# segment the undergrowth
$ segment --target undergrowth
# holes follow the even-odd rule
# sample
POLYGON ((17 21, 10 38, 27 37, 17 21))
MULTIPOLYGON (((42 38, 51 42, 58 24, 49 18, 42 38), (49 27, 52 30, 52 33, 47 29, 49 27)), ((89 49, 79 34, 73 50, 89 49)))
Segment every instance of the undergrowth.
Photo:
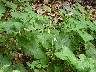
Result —
POLYGON ((33 11, 31 6, 29 2, 28 1, 20 2, 19 2, 16 0, 13 3, 6 0, 2 1, 0 1, 0 72, 25 72, 29 71, 26 69, 29 68, 35 72, 40 72, 38 71, 45 72, 65 72, 69 71, 78 72, 95 72, 96 70, 96 50, 95 46, 96 46, 95 42, 96 38, 96 21, 92 20, 90 20, 91 16, 91 12, 89 9, 88 13, 85 11, 83 7, 79 4, 78 3, 74 4, 72 8, 68 8, 69 11, 72 12, 72 15, 67 14, 65 10, 66 8, 60 9, 60 15, 63 19, 63 21, 57 24, 53 21, 51 17, 45 16, 38 14, 33 11), (19 54, 18 50, 22 51, 20 53, 23 54, 22 53, 26 54, 32 58, 30 61, 29 59, 24 61, 16 59, 17 55, 19 55, 18 57, 22 59, 22 55, 19 54), (6 16, 6 12, 10 14, 6 16), (17 61, 15 62, 14 63, 14 58, 17 61))

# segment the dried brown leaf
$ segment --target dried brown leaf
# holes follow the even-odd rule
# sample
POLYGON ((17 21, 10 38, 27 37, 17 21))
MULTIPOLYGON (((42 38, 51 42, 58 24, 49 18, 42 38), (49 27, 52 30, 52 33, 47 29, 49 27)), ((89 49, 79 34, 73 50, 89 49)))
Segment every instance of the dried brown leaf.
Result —
POLYGON ((37 13, 40 14, 44 14, 46 11, 40 8, 38 10, 37 8, 37 13))

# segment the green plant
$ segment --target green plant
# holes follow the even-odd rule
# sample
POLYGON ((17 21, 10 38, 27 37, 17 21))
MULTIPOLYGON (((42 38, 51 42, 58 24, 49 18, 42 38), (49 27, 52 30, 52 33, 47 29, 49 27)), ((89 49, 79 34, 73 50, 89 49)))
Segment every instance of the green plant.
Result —
POLYGON ((95 43, 96 21, 92 21, 90 20, 90 16, 91 12, 86 15, 86 11, 84 9, 81 5, 77 3, 72 6, 74 7, 67 9, 70 10, 73 14, 71 15, 67 14, 65 10, 64 9, 60 10, 60 15, 63 19, 63 21, 61 23, 57 24, 52 21, 52 18, 47 16, 44 16, 37 14, 33 11, 32 10, 30 3, 31 2, 25 1, 27 2, 21 2, 24 3, 20 5, 17 3, 20 3, 16 0, 16 4, 5 0, 0 2, 0 26, 0 71, 5 72, 15 72, 13 71, 22 72, 26 72, 26 65, 27 65, 36 72, 42 71, 44 72, 48 71, 49 72, 62 72, 68 70, 73 70, 74 72, 78 71, 79 72, 95 72, 96 70, 96 65, 95 67, 96 62, 95 59, 96 55, 95 51, 96 51, 95 47, 95 43), (30 55, 33 59, 34 60, 30 62, 30 60, 24 61, 23 63, 21 62, 20 61, 15 63, 13 60, 15 55, 13 54, 17 52, 18 52, 18 48, 21 48, 21 51, 26 54, 30 55), (10 10, 10 18, 9 16, 6 21, 4 18, 4 14, 6 11, 8 7, 10 10), (20 10, 18 12, 18 8, 19 6, 20 10), (4 1, 5 3, 7 5, 4 5, 4 1), (13 3, 12 4, 12 5, 9 4, 13 3))

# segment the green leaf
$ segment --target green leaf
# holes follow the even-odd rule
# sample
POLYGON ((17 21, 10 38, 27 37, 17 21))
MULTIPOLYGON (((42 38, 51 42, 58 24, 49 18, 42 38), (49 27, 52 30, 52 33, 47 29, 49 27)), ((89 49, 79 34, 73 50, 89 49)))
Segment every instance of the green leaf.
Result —
MULTIPOLYGON (((0 68, 3 69, 1 68, 5 69, 4 68, 9 66, 10 65, 11 65, 10 61, 6 60, 6 58, 4 58, 4 57, 0 55, 0 68)), ((8 57, 9 57, 9 56, 8 55, 8 57)))
POLYGON ((43 5, 42 8, 47 11, 50 12, 51 12, 51 8, 46 5, 43 5))
POLYGON ((49 48, 53 45, 51 45, 53 38, 52 34, 44 33, 37 36, 38 37, 38 41, 42 44, 44 48, 49 48))
POLYGON ((6 32, 7 31, 9 33, 21 31, 21 30, 23 27, 23 25, 19 22, 5 21, 7 22, 3 22, 2 24, 6 32))
POLYGON ((29 13, 34 13, 32 11, 32 7, 30 6, 26 7, 25 6, 25 11, 29 13))
POLYGON ((0 3, 0 14, 5 12, 6 10, 4 5, 1 1, 0 3))
POLYGON ((14 68, 11 70, 18 70, 20 72, 26 72, 26 69, 25 69, 23 64, 16 64, 12 66, 14 68))
POLYGON ((76 3, 75 7, 79 9, 83 14, 85 11, 83 7, 84 6, 82 6, 78 3, 76 3))
POLYGON ((91 72, 89 71, 94 71, 94 67, 96 70, 96 61, 95 60, 91 58, 87 58, 84 54, 80 54, 79 58, 80 58, 78 62, 76 67, 78 68, 76 69, 80 69, 79 70, 84 72, 88 71, 91 72))
POLYGON ((75 56, 72 52, 68 47, 65 46, 61 48, 63 49, 59 52, 56 52, 55 55, 61 59, 64 60, 70 60, 72 64, 76 64, 77 60, 75 56))
POLYGON ((85 44, 86 51, 86 55, 91 58, 96 59, 96 49, 94 45, 90 42, 89 42, 85 44))
POLYGON ((47 59, 49 58, 45 56, 41 58, 40 61, 42 65, 46 65, 47 64, 49 59, 47 59))
POLYGON ((77 30, 77 31, 81 37, 82 37, 85 42, 87 42, 94 39, 91 35, 86 32, 82 30, 81 32, 81 30, 77 30))
POLYGON ((0 4, 0 20, 2 16, 5 16, 3 14, 6 10, 4 5, 1 1, 0 4))
POLYGON ((15 12, 11 12, 12 17, 16 19, 18 19, 23 22, 25 23, 31 19, 32 18, 28 16, 28 13, 25 13, 17 11, 15 12))
POLYGON ((78 15, 79 16, 80 15, 79 11, 75 10, 75 8, 72 9, 72 8, 67 7, 69 11, 71 11, 74 15, 78 15))
POLYGON ((14 11, 17 7, 17 5, 11 2, 7 1, 5 1, 7 7, 12 8, 14 11))
POLYGON ((15 72, 19 72, 21 71, 15 70, 12 71, 15 72))
POLYGON ((90 21, 86 21, 86 23, 88 26, 92 31, 96 31, 96 25, 90 21))
POLYGON ((34 69, 34 72, 39 72, 39 70, 38 69, 34 69))
POLYGON ((27 64, 28 66, 34 69, 35 65, 36 67, 37 62, 35 61, 34 61, 30 64, 28 61, 27 64))
POLYGON ((78 71, 83 72, 90 71, 92 69, 96 68, 96 64, 95 66, 96 62, 95 60, 91 58, 87 58, 84 54, 80 54, 79 57, 81 59, 77 59, 74 55, 70 49, 64 46, 60 52, 56 52, 55 55, 61 59, 63 60, 67 60, 70 64, 74 65, 78 71))
POLYGON ((59 62, 55 60, 56 61, 53 60, 48 66, 48 72, 60 72, 64 69, 63 66, 64 65, 59 64, 59 62))

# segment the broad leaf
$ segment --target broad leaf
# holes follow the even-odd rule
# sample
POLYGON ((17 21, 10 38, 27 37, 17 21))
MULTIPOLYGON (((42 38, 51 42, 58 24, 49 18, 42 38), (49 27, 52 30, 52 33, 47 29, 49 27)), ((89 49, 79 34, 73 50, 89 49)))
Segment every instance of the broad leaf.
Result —
POLYGON ((82 37, 85 42, 87 42, 94 39, 91 35, 86 32, 82 30, 81 32, 81 30, 77 30, 77 31, 81 37, 82 37))

